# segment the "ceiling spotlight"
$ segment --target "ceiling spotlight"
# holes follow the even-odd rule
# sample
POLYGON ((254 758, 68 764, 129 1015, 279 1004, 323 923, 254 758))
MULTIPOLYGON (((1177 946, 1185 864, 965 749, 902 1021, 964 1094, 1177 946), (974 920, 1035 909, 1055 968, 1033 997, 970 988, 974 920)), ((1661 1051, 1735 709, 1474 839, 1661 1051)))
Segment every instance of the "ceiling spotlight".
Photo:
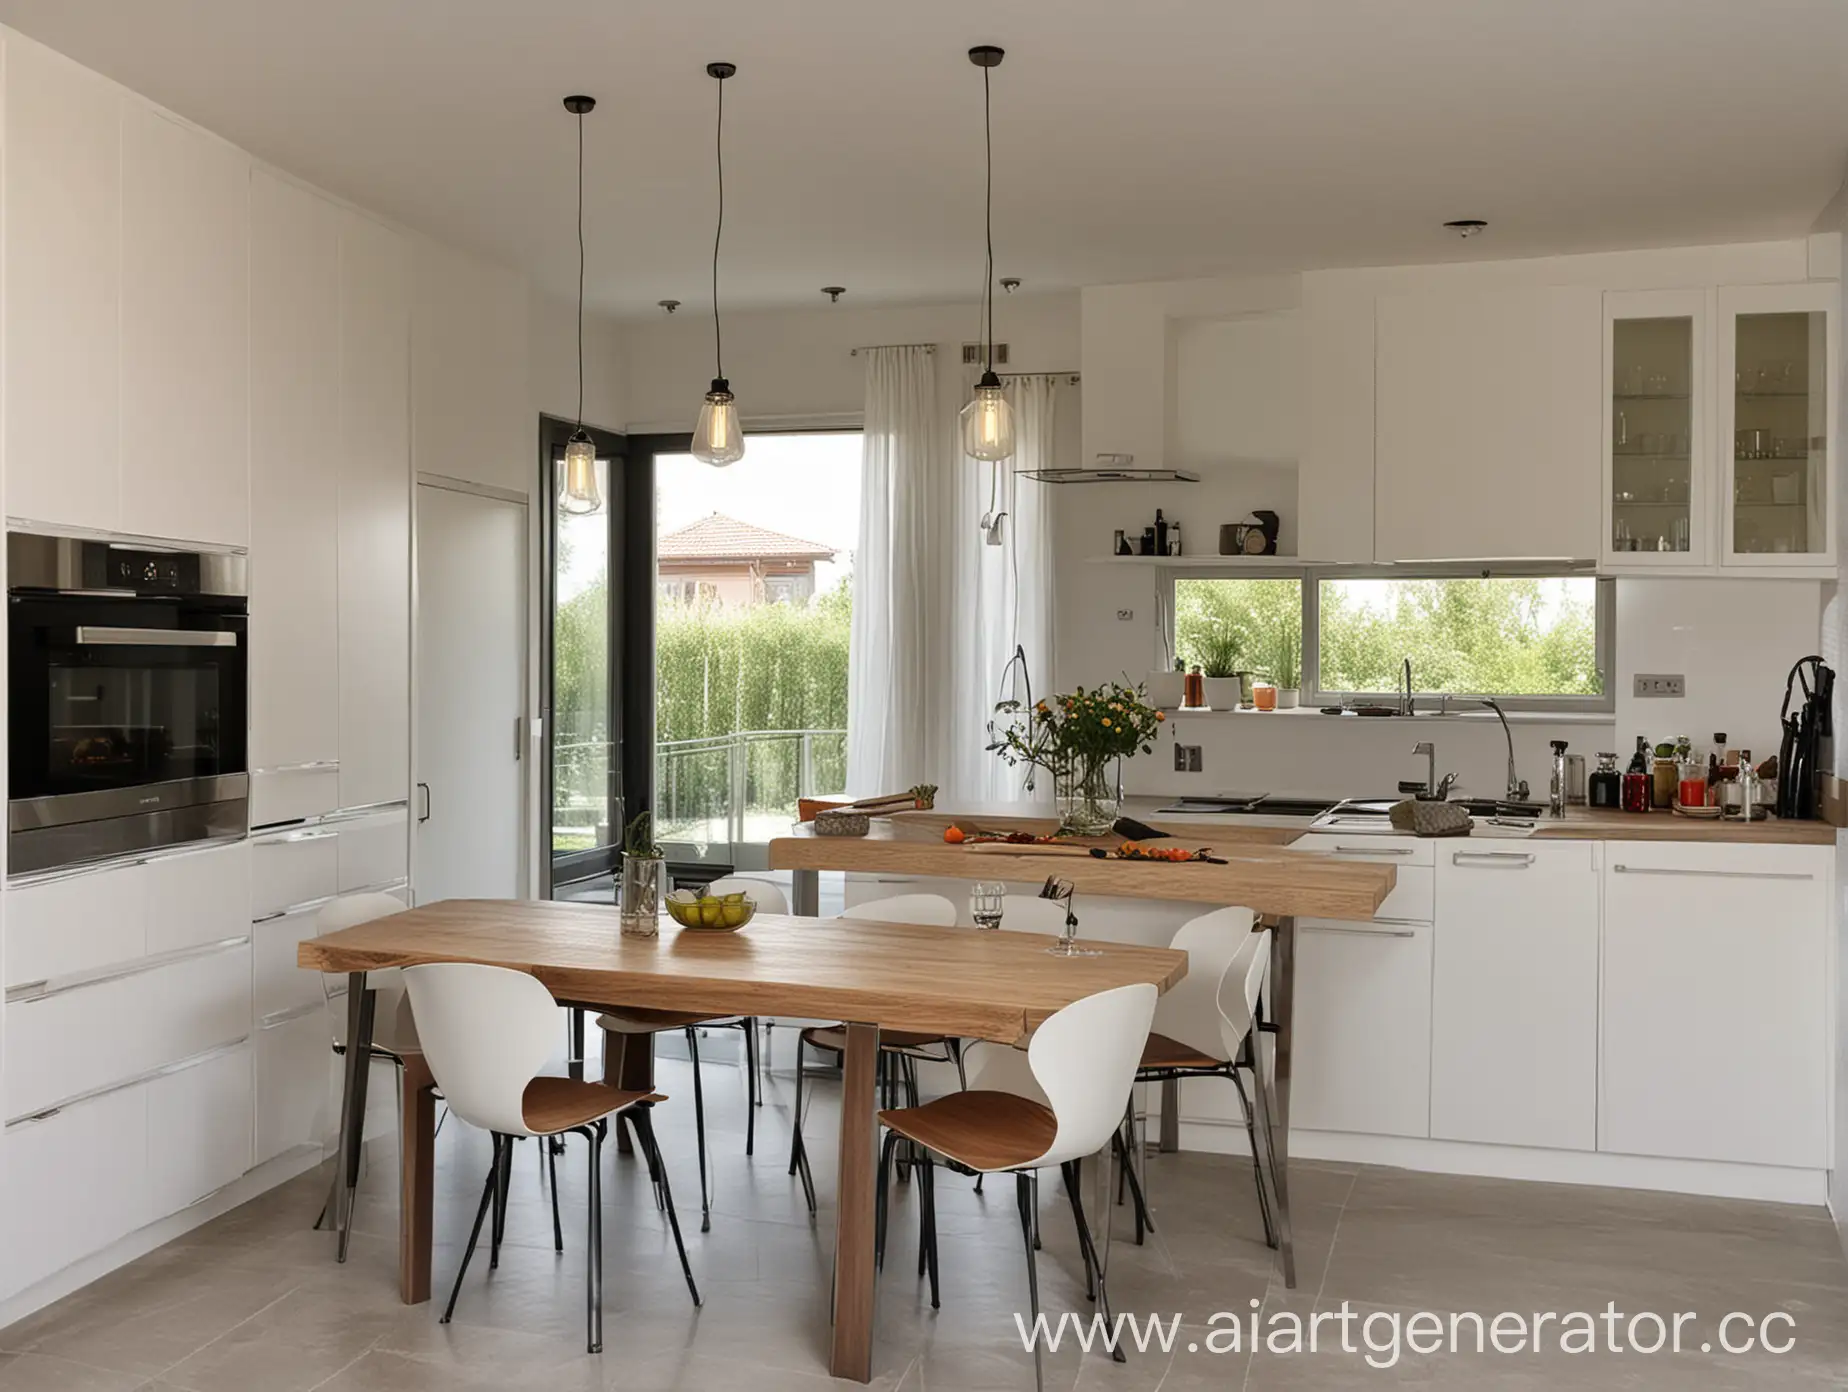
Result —
POLYGON ((657 302, 659 307, 666 311, 667 314, 672 315, 680 305, 680 301, 676 299, 664 299, 657 302))
POLYGON ((837 303, 841 295, 846 294, 846 287, 837 285, 821 287, 821 292, 829 297, 831 303, 837 303))
POLYGON ((1010 295, 1021 286, 1020 277, 1001 277, 1000 285, 1004 292, 1010 295))
POLYGON ((1488 225, 1485 220, 1473 218, 1446 221, 1442 226, 1463 238, 1473 237, 1484 231, 1488 225))

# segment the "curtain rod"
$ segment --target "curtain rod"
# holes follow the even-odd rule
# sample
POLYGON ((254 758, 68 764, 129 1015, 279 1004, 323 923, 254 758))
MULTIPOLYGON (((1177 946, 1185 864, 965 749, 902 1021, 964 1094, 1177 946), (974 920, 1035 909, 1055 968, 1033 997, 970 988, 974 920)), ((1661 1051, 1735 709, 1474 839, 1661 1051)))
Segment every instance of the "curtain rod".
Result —
POLYGON ((864 351, 871 351, 875 348, 921 348, 931 353, 935 353, 937 345, 933 343, 907 343, 903 344, 890 344, 857 346, 850 349, 850 356, 857 356, 864 351))

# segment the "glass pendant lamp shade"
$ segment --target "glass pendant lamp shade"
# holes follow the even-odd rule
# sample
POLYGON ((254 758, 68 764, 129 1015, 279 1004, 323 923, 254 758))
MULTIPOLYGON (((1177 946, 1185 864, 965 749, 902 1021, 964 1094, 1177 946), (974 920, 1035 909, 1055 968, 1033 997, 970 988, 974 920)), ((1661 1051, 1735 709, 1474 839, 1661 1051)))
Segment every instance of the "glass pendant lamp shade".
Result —
POLYGON ((997 375, 990 371, 983 374, 974 391, 973 398, 963 409, 959 416, 963 450, 966 456, 982 461, 1002 461, 1012 457, 1015 447, 1011 407, 1005 398, 1004 389, 997 375))
POLYGON ((569 439, 565 449, 563 475, 559 504, 561 511, 573 515, 585 515, 597 512, 603 504, 597 476, 595 445, 587 433, 580 428, 569 439))
POLYGON ((743 457, 745 451, 734 398, 725 379, 716 377, 704 399, 692 438, 691 451, 694 457, 705 464, 717 467, 728 466, 743 457))

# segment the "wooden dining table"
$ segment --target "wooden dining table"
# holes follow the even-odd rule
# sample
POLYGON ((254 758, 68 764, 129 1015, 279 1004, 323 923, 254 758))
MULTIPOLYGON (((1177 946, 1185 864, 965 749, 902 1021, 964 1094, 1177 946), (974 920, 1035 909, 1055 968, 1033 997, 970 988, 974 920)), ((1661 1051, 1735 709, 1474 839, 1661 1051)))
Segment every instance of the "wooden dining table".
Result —
MULTIPOLYGON (((623 937, 614 907, 532 901, 457 900, 423 906, 300 943, 297 962, 304 968, 350 976, 347 1090, 342 1112, 341 1163, 357 1176, 373 1006, 367 972, 444 961, 480 963, 524 971, 540 980, 563 1005, 690 1014, 818 1017, 845 1021, 830 1371, 837 1377, 870 1381, 874 1302, 875 1078, 880 1030, 908 1030, 1017 1044, 1051 1014, 1086 995, 1124 985, 1149 982, 1165 992, 1186 974, 1186 954, 1165 948, 1092 942, 1096 957, 1050 956, 1051 937, 1033 934, 761 914, 739 933, 685 930, 663 917, 658 938, 623 937)), ((434 1114, 430 1076, 418 1060, 406 1071, 401 1143, 400 1295, 407 1304, 429 1300, 432 1233, 434 1114)), ((605 1078, 625 1088, 653 1089, 652 1056, 645 1037, 605 1053, 605 1078)))

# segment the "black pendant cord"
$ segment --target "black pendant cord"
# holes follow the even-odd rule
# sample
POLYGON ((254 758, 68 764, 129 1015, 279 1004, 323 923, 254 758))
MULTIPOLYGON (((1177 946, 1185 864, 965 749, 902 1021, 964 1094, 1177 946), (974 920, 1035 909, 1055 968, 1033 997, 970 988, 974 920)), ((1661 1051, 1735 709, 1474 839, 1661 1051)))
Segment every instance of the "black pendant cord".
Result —
POLYGON ((577 432, 583 432, 584 371, 584 353, 585 251, 584 228, 584 155, 583 112, 577 116, 577 241, 579 256, 577 303, 577 432))
POLYGON ((720 321, 718 291, 719 260, 724 218, 723 127, 723 96, 725 85, 724 78, 718 80, 718 101, 715 143, 715 158, 717 174, 718 207, 714 243, 711 280, 715 343, 715 377, 721 381, 725 378, 722 360, 722 335, 720 321))
POLYGON ((990 88, 990 67, 983 66, 984 98, 985 192, 985 232, 986 252, 984 298, 986 327, 985 346, 985 373, 993 373, 993 261, 992 206, 993 166, 992 161, 992 130, 990 88))

